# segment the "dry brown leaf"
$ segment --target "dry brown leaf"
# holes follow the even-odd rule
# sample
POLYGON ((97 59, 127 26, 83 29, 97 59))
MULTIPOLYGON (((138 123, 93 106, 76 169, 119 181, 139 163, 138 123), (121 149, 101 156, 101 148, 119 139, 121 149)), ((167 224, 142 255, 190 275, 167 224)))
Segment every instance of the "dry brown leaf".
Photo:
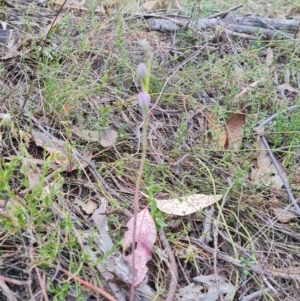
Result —
POLYGON ((39 184, 40 176, 41 178, 41 173, 39 169, 38 168, 34 168, 28 167, 26 171, 27 179, 28 177, 29 187, 27 188, 33 188, 38 182, 39 184))
POLYGON ((99 140, 100 136, 98 131, 84 130, 86 129, 81 130, 77 127, 76 126, 72 126, 72 130, 73 132, 76 136, 89 142, 99 142, 99 140))
POLYGON ((80 207, 85 214, 89 215, 93 213, 99 206, 99 203, 91 199, 88 200, 88 201, 80 205, 80 207))
POLYGON ((227 134, 228 138, 226 146, 228 147, 232 147, 235 151, 239 151, 242 142, 243 134, 243 127, 245 123, 246 118, 244 114, 238 113, 234 113, 231 117, 227 122, 226 126, 227 134))
MULTIPOLYGON (((67 153, 64 147, 65 141, 56 138, 51 140, 48 135, 42 132, 33 129, 31 135, 37 146, 44 148, 50 154, 55 155, 53 161, 61 166, 64 166, 66 170, 71 171, 78 169, 79 167, 83 169, 88 165, 84 160, 78 160, 71 150, 67 153)), ((92 156, 92 151, 90 151, 86 153, 85 152, 84 157, 89 160, 92 156)))
POLYGON ((146 10, 146 11, 150 11, 154 9, 155 9, 156 5, 158 4, 158 0, 154 1, 146 1, 142 6, 142 8, 146 10))
POLYGON ((168 0, 170 1, 163 1, 166 3, 167 7, 168 10, 177 9, 181 9, 180 1, 178 0, 170 0, 172 1, 168 0))
POLYGON ((282 91, 287 90, 290 92, 296 93, 299 94, 300 92, 300 90, 293 88, 290 84, 286 83, 283 84, 278 86, 278 89, 282 91))
POLYGON ((179 199, 174 199, 162 200, 156 199, 157 207, 162 211, 168 214, 171 214, 179 216, 183 216, 191 214, 199 210, 207 207, 215 203, 221 199, 224 195, 210 195, 200 194, 196 194, 191 196, 184 196, 179 199))
POLYGON ((270 67, 273 61, 274 57, 273 50, 270 48, 268 48, 265 62, 265 66, 268 68, 270 67))
POLYGON ((73 133, 80 138, 85 140, 89 142, 98 142, 104 147, 109 147, 113 145, 115 143, 118 136, 117 132, 113 129, 111 128, 103 131, 101 139, 100 138, 101 134, 97 131, 87 130, 81 130, 77 127, 76 126, 72 126, 73 133))
MULTIPOLYGON (((254 182, 258 184, 258 183, 262 183, 266 185, 280 190, 283 185, 283 183, 271 159, 268 154, 267 149, 266 151, 264 145, 260 139, 259 138, 258 149, 257 163, 255 167, 252 167, 251 173, 251 177, 254 182)), ((286 173, 282 169, 283 176, 285 177, 286 181, 288 181, 286 173)))
POLYGON ((118 136, 117 132, 113 129, 109 128, 111 129, 104 130, 102 133, 102 137, 100 141, 101 146, 105 147, 109 147, 115 144, 116 140, 118 136))
POLYGON ((218 124, 218 119, 217 115, 216 115, 212 113, 206 115, 208 127, 211 131, 213 135, 213 138, 215 138, 217 142, 217 145, 223 147, 225 146, 227 139, 227 131, 225 127, 218 124))
POLYGON ((207 275, 201 275, 193 278, 193 282, 186 286, 179 289, 176 293, 176 299, 182 301, 200 300, 213 301, 217 301, 221 299, 219 297, 220 295, 224 296, 223 300, 232 300, 235 290, 235 286, 231 283, 229 279, 224 276, 220 275, 216 275, 212 273, 213 274, 207 275))
POLYGON ((50 154, 54 154, 55 156, 54 161, 58 164, 63 165, 69 162, 70 162, 70 158, 67 155, 65 149, 60 145, 64 145, 64 141, 63 140, 55 139, 55 141, 49 138, 49 136, 42 132, 36 130, 32 130, 32 137, 36 144, 36 145, 41 147, 48 151, 50 154))
POLYGON ((147 11, 150 11, 156 9, 165 9, 169 10, 174 9, 181 9, 181 7, 179 1, 179 0, 158 0, 154 1, 146 1, 141 7, 147 11))
POLYGON ((273 208, 274 213, 279 221, 283 223, 288 223, 291 219, 299 217, 296 214, 286 209, 278 208, 273 208))

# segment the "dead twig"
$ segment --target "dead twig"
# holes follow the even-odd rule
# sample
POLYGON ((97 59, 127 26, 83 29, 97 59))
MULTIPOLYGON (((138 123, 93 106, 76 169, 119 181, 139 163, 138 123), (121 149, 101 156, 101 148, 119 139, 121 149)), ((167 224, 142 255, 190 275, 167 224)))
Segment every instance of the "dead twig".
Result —
POLYGON ((110 301, 116 301, 116 299, 114 297, 104 290, 92 284, 87 282, 79 277, 68 271, 60 267, 53 264, 49 265, 53 268, 58 269, 62 272, 69 276, 72 279, 76 281, 82 285, 83 286, 101 295, 110 301))
POLYGON ((166 237, 164 229, 162 228, 159 233, 161 242, 169 259, 170 263, 171 271, 171 282, 169 288, 167 298, 164 300, 169 301, 173 301, 177 287, 178 274, 178 270, 174 254, 166 237))
POLYGON ((203 223, 203 227, 202 234, 199 238, 201 241, 207 244, 211 242, 212 240, 212 238, 210 236, 210 232, 212 229, 213 220, 214 212, 214 206, 210 206, 210 207, 204 209, 205 219, 203 223))
MULTIPOLYGON (((278 116, 278 112, 268 118, 255 128, 254 130, 260 137, 260 138, 264 145, 278 173, 279 177, 280 177, 288 195, 292 204, 297 212, 300 216, 300 208, 292 193, 291 189, 285 178, 279 165, 275 157, 272 152, 268 143, 264 135, 262 128, 272 121, 273 120, 278 116)), ((288 113, 296 109, 300 108, 300 105, 295 105, 297 106, 292 106, 288 108, 287 113, 288 113)))
POLYGON ((8 301, 17 301, 17 300, 14 295, 13 293, 6 284, 3 280, 0 280, 0 288, 5 296, 6 296, 8 301))
POLYGON ((251 301, 262 296, 265 293, 267 293, 271 291, 271 289, 269 288, 265 288, 267 289, 263 289, 255 292, 244 297, 239 300, 242 301, 251 301))
MULTIPOLYGON (((214 252, 213 256, 214 262, 214 273, 217 280, 218 275, 217 264, 217 258, 218 248, 217 250, 218 244, 218 240, 219 224, 221 216, 221 211, 222 211, 227 199, 229 193, 233 185, 230 179, 228 179, 229 185, 229 186, 226 192, 223 197, 222 202, 220 206, 218 215, 216 220, 214 223, 214 252)), ((222 301, 224 300, 222 294, 220 293, 220 289, 219 285, 217 285, 218 293, 219 291, 219 296, 221 300, 222 301)), ((217 282, 218 284, 220 283, 218 282, 217 282)))
POLYGON ((15 279, 7 277, 3 275, 0 275, 0 280, 6 282, 17 285, 27 285, 31 284, 31 281, 27 280, 20 281, 20 280, 15 279))
POLYGON ((3 97, 0 99, 0 106, 4 104, 7 99, 17 90, 19 86, 18 85, 16 86, 11 90, 3 97))
MULTIPOLYGON (((249 265, 248 264, 247 269, 252 272, 260 275, 263 273, 262 272, 268 277, 278 277, 287 280, 295 280, 300 281, 300 272, 299 274, 295 274, 291 273, 290 269, 282 270, 275 270, 267 269, 267 268, 262 271, 262 269, 259 265, 249 265)), ((238 267, 243 268, 244 266, 241 260, 236 259, 224 253, 219 251, 217 254, 217 258, 224 260, 238 267)), ((190 241, 207 252, 213 255, 214 253, 214 248, 212 248, 206 245, 200 241, 196 238, 190 237, 190 241)))
POLYGON ((241 4, 239 5, 237 5, 227 9, 223 11, 212 15, 208 17, 207 18, 209 19, 223 16, 228 13, 232 11, 238 10, 240 8, 244 6, 241 4))
POLYGON ((48 294, 47 296, 46 286, 47 288, 45 281, 46 283, 45 278, 45 274, 42 275, 44 276, 42 279, 40 272, 38 268, 36 266, 35 270, 40 286, 43 297, 45 301, 49 301, 48 294))

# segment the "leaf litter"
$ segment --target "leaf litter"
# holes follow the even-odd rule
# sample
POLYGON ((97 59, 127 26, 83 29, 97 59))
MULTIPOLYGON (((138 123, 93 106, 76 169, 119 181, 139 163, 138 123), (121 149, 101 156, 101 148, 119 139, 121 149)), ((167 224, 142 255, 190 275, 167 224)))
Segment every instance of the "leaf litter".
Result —
POLYGON ((188 196, 184 196, 178 199, 165 199, 167 200, 156 199, 157 206, 161 211, 166 213, 175 215, 182 216, 188 215, 198 211, 212 205, 221 199, 224 195, 212 195, 198 194, 188 196))
POLYGON ((246 119, 246 115, 244 114, 238 113, 234 113, 226 123, 227 139, 226 146, 234 149, 234 151, 239 151, 240 148, 242 143, 243 133, 243 127, 245 124, 246 119))
POLYGON ((136 285, 142 282, 147 274, 148 268, 146 264, 152 257, 152 251, 156 238, 157 232, 155 224, 151 215, 147 207, 141 211, 137 214, 136 235, 136 246, 134 250, 129 255, 125 255, 125 252, 127 249, 132 247, 133 242, 132 240, 133 236, 134 218, 131 218, 126 225, 128 227, 128 231, 126 231, 122 245, 124 257, 127 262, 132 266, 133 262, 133 252, 135 257, 135 266, 137 270, 135 283, 136 285))
POLYGON ((234 295, 235 290, 235 286, 229 282, 227 278, 223 276, 211 274, 212 275, 204 275, 193 278, 194 283, 188 285, 179 290, 179 291, 176 295, 180 301, 215 301, 219 300, 220 294, 225 295, 224 300, 227 301, 232 300, 232 296, 234 295))
MULTIPOLYGON (((260 138, 257 145, 257 150, 258 154, 255 163, 252 167, 251 172, 251 177, 254 182, 260 185, 263 184, 267 186, 272 187, 277 189, 281 189, 283 185, 282 179, 280 177, 275 166, 272 161, 270 157, 261 140, 260 138)), ((283 171, 283 175, 285 178, 287 182, 289 180, 285 171, 283 171)))
POLYGON ((103 130, 101 132, 93 130, 84 130, 86 129, 81 130, 77 127, 76 126, 72 126, 73 133, 78 137, 85 140, 85 141, 92 142, 98 142, 104 147, 109 147, 114 145, 116 141, 118 136, 117 131, 111 128, 103 130))

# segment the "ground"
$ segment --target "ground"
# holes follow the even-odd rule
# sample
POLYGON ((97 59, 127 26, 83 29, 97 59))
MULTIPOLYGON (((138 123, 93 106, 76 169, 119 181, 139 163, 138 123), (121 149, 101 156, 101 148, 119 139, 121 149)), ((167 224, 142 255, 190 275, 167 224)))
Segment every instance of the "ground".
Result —
MULTIPOLYGON (((300 93, 300 54, 299 39, 289 38, 266 39, 258 32, 253 39, 234 35, 220 27, 201 32, 185 25, 173 35, 164 32, 150 31, 143 1, 66 1, 19 1, 0 1, 0 12, 3 31, 11 28, 12 35, 6 45, 0 44, 0 131, 1 135, 0 188, 0 255, 0 300, 119 300, 114 289, 119 288, 123 299, 129 298, 131 275, 121 254, 131 254, 130 249, 122 250, 127 223, 132 218, 137 204, 139 212, 149 211, 149 226, 143 236, 154 238, 154 247, 149 248, 145 284, 151 291, 150 298, 137 290, 135 300, 190 300, 185 289, 196 294, 200 300, 208 300, 208 293, 222 295, 211 300, 300 300, 298 286, 300 278, 300 221, 296 203, 300 198, 300 121, 299 117, 300 93), (137 66, 148 61, 152 65, 148 93, 151 98, 147 120, 138 104, 137 95, 144 88, 137 73, 137 66), (172 202, 187 203, 187 195, 197 199, 197 207, 191 214, 181 214, 172 202), (221 278, 219 286, 197 281, 194 277, 213 277, 221 278), (275 119, 258 131, 256 126, 276 113, 275 119), (280 176, 271 157, 273 153, 282 172, 280 176), (145 145, 142 133, 145 122, 147 134, 145 145), (162 200, 172 208, 164 210, 160 205, 162 200), (150 55, 143 44, 146 40, 150 46, 150 55), (139 178, 141 163, 145 165, 139 178), (105 296, 105 291, 116 299, 105 296)), ((294 1, 196 1, 180 1, 181 9, 170 11, 193 20, 203 19, 243 3, 233 12, 237 16, 249 14, 276 19, 300 19, 300 6, 294 1)), ((166 16, 164 0, 159 2, 161 10, 154 12, 166 16)))

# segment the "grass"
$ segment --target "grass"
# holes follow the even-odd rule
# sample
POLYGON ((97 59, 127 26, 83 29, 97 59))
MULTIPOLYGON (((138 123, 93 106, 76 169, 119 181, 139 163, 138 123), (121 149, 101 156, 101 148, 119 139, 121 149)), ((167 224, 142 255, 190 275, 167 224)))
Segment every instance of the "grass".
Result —
MULTIPOLYGON (((102 16, 92 13, 93 2, 89 11, 80 13, 64 12, 57 26, 53 28, 39 61, 37 72, 33 72, 41 47, 36 27, 41 13, 50 10, 33 6, 18 8, 34 15, 23 20, 22 29, 34 37, 22 46, 24 56, 0 63, 1 85, 0 98, 5 96, 18 83, 20 88, 5 103, 1 111, 11 115, 14 126, 1 124, 0 205, 1 236, 0 252, 2 259, 0 274, 15 279, 32 281, 31 285, 17 285, 12 282, 7 283, 11 291, 18 292, 17 300, 32 300, 47 295, 49 300, 64 300, 74 294, 77 300, 92 300, 93 293, 51 265, 63 267, 91 284, 105 288, 105 284, 97 269, 97 265, 85 251, 79 238, 85 233, 98 233, 90 218, 82 209, 82 204, 92 201, 100 203, 99 194, 109 200, 108 232, 114 243, 113 250, 120 250, 127 217, 123 214, 116 214, 113 210, 132 211, 132 201, 140 161, 141 147, 138 135, 143 118, 136 105, 136 94, 141 88, 135 72, 138 63, 145 60, 138 41, 147 37, 155 54, 153 61, 150 88, 153 103, 162 92, 156 107, 151 111, 148 135, 148 148, 141 188, 140 208, 149 205, 158 230, 163 226, 173 251, 178 257, 179 272, 178 287, 183 287, 197 275, 209 273, 213 268, 211 255, 193 245, 191 237, 201 237, 206 211, 191 216, 171 218, 156 208, 155 198, 167 199, 198 193, 213 194, 212 179, 217 193, 226 194, 229 177, 232 185, 224 207, 215 207, 217 213, 222 212, 219 222, 219 230, 228 240, 219 237, 220 249, 243 263, 240 269, 227 262, 218 262, 218 266, 233 283, 237 283, 236 300, 243 292, 241 283, 246 279, 253 292, 266 286, 264 275, 252 272, 251 266, 265 262, 270 267, 293 271, 299 268, 299 221, 295 218, 284 224, 274 214, 273 209, 289 207, 289 199, 284 191, 275 191, 265 186, 253 183, 250 177, 252 162, 256 157, 256 135, 253 130, 257 123, 274 113, 280 113, 279 117, 265 129, 267 138, 276 156, 289 175, 295 198, 299 199, 299 186, 295 174, 299 173, 299 112, 284 114, 288 106, 300 103, 299 93, 280 94, 277 86, 284 83, 288 69, 291 86, 300 90, 298 80, 300 67, 299 46, 296 41, 257 41, 248 43, 237 40, 225 40, 189 60, 197 50, 187 48, 204 42, 192 32, 183 32, 178 35, 180 49, 185 49, 181 55, 172 57, 162 45, 167 37, 163 34, 147 33, 145 23, 139 20, 125 21, 122 16, 125 8, 134 11, 129 1, 109 15, 102 16), (15 99, 24 95, 31 85, 27 107, 54 136, 66 141, 67 158, 72 158, 72 147, 84 154, 91 153, 100 174, 111 187, 117 191, 123 202, 107 191, 87 167, 69 171, 57 161, 59 155, 55 152, 50 153, 35 144, 30 135, 35 126, 16 105, 15 99), (222 127, 234 112, 243 110, 247 115, 242 146, 238 153, 218 146, 214 133, 202 128, 203 114, 197 113, 188 124, 190 116, 198 110, 217 115, 216 123, 222 127), (72 133, 72 125, 102 133, 106 129, 113 128, 118 131, 118 139, 114 146, 103 148, 99 143, 80 140, 72 133), (234 98, 242 88, 262 78, 266 80, 239 99, 234 98), (265 69, 266 50, 270 47, 274 50, 275 57, 269 70, 265 69), (237 67, 242 73, 242 80, 237 80, 237 67), (180 166, 174 164, 182 159, 180 166), (241 252, 237 245, 247 251, 241 252)), ((150 266, 149 283, 157 292, 157 298, 164 298, 168 290, 167 266, 162 261, 162 250, 158 239, 150 266)), ((266 292, 262 300, 283 300, 285 293, 297 300, 297 290, 286 280, 273 276, 271 285, 284 292, 279 296, 266 292)), ((217 4, 200 0, 201 12, 194 10, 194 14, 204 17, 241 2, 233 1, 217 4)), ((297 5, 289 0, 284 7, 280 0, 272 2, 271 15, 288 14, 297 5)), ((90 238, 89 243, 99 262, 107 262, 90 238)), ((244 1, 246 11, 259 9, 261 2, 251 3, 244 1)), ((194 1, 184 1, 184 14, 190 15, 194 1)))

